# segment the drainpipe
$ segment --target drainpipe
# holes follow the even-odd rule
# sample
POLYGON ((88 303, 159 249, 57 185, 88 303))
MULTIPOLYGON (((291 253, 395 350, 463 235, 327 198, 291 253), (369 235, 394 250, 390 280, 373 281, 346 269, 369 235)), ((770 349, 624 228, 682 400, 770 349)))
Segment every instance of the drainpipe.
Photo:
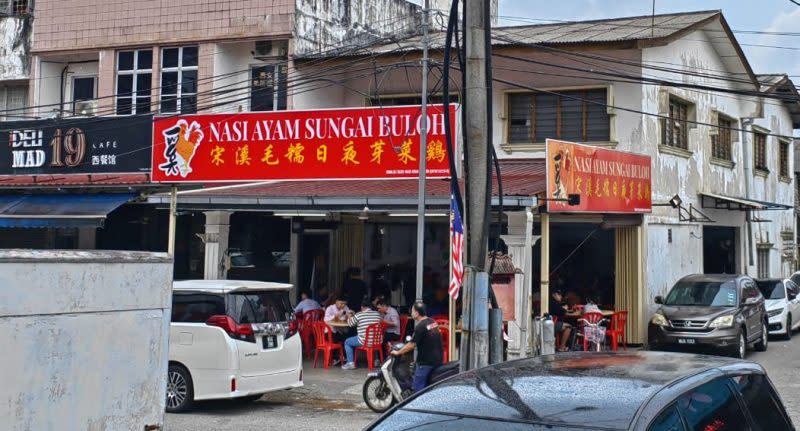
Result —
MULTIPOLYGON (((748 137, 752 135, 750 132, 753 121, 753 119, 749 117, 740 118, 742 129, 746 130, 742 133, 743 165, 745 180, 745 199, 750 199, 751 182, 753 178, 751 167, 753 160, 751 152, 751 148, 747 141, 748 137)), ((753 267, 754 263, 753 248, 754 250, 753 240, 751 214, 750 209, 745 212, 746 218, 747 244, 748 265, 753 267)))
POLYGON ((63 69, 61 73, 60 92, 60 96, 59 115, 58 113, 59 118, 63 116, 64 110, 65 88, 65 77, 70 65, 69 66, 69 62, 63 69))

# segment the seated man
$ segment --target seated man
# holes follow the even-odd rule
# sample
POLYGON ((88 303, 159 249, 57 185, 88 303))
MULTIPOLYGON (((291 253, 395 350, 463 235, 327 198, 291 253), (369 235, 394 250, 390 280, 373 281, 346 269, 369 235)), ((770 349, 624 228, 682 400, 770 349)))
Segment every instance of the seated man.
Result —
MULTIPOLYGON (((325 311, 324 321, 327 323, 336 322, 346 322, 351 311, 347 306, 345 300, 337 297, 334 303, 327 307, 325 311)), ((346 338, 350 330, 348 328, 336 327, 332 327, 334 332, 333 337, 335 342, 343 342, 346 338)))
POLYGON ((560 342, 556 349, 559 352, 565 352, 568 350, 567 345, 572 331, 571 327, 568 323, 564 322, 564 318, 568 310, 567 306, 563 302, 563 297, 560 290, 556 289, 551 292, 551 297, 549 301, 549 314, 558 318, 558 320, 555 324, 554 328, 556 336, 561 333, 560 342))
POLYGON ((385 336, 385 340, 391 342, 400 341, 402 334, 400 334, 400 316, 396 309, 387 304, 386 299, 381 298, 376 301, 377 310, 381 313, 383 320, 387 327, 385 336))
MULTIPOLYGON (((348 319, 349 326, 357 328, 357 335, 346 339, 344 345, 347 362, 341 368, 345 370, 351 370, 356 368, 354 362, 355 352, 355 348, 364 345, 367 328, 371 325, 381 323, 382 319, 380 314, 376 311, 372 310, 370 302, 364 299, 361 305, 361 311, 348 319)), ((367 358, 368 362, 374 358, 367 358)))
POLYGON ((320 304, 312 298, 310 292, 304 290, 301 293, 301 300, 294 309, 294 312, 301 315, 308 311, 316 310, 321 308, 320 304))

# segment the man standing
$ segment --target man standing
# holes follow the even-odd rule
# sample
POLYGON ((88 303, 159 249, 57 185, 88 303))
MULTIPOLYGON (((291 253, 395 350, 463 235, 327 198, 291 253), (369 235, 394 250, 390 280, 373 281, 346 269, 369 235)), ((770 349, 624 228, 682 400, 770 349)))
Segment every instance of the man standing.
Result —
POLYGON ((434 368, 442 364, 443 352, 443 346, 439 329, 435 321, 427 316, 425 305, 421 302, 417 302, 413 305, 412 312, 412 317, 416 324, 412 341, 408 343, 399 350, 390 353, 395 356, 399 356, 411 351, 417 349, 416 367, 413 382, 413 388, 414 392, 420 391, 427 386, 429 377, 434 368))
MULTIPOLYGON (((346 339, 344 344, 347 362, 341 368, 345 370, 351 370, 356 368, 354 362, 355 348, 364 345, 367 328, 371 325, 381 323, 382 319, 380 314, 376 311, 372 310, 370 302, 366 298, 362 300, 361 311, 357 313, 348 320, 349 326, 357 328, 357 335, 346 339)), ((367 358, 368 362, 374 358, 367 358)))
POLYGON ((294 312, 301 315, 307 311, 322 309, 319 303, 311 298, 310 292, 304 290, 301 293, 301 300, 294 309, 294 312))
MULTIPOLYGON (((327 307, 325 311, 324 321, 327 323, 336 322, 346 322, 348 315, 352 311, 347 307, 345 299, 336 298, 334 303, 327 307)), ((339 327, 333 327, 334 332, 333 336, 335 342, 342 342, 345 338, 350 329, 339 327)))
POLYGON ((385 336, 385 340, 391 342, 395 342, 400 340, 402 335, 400 332, 400 316, 397 310, 387 304, 386 300, 380 297, 376 302, 377 311, 381 313, 383 320, 387 327, 385 336))
POLYGON ((353 309, 359 307, 367 292, 367 288, 366 284, 361 277, 361 270, 356 267, 350 267, 347 272, 347 277, 344 282, 342 288, 344 295, 346 295, 348 305, 353 309))

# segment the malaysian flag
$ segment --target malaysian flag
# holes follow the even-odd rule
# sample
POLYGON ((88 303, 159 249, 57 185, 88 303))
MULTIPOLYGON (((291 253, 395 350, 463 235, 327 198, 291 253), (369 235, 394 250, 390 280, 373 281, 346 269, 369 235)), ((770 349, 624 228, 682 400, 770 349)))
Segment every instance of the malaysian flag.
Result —
POLYGON ((457 299, 462 285, 464 271, 463 264, 463 224, 454 195, 451 195, 451 210, 450 225, 451 247, 451 279, 449 287, 449 294, 453 299, 457 299))

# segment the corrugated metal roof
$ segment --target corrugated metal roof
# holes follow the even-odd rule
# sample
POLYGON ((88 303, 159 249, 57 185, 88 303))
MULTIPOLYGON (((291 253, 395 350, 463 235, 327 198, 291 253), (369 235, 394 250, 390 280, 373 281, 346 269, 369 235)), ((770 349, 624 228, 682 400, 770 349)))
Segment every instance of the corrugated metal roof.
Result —
MULTIPOLYGON (((240 187, 191 191, 191 197, 222 197, 226 198, 247 197, 360 197, 378 198, 413 197, 418 196, 418 180, 349 180, 347 181, 294 181, 258 184, 248 187, 240 187)), ((516 159, 500 161, 504 196, 529 197, 534 196, 545 191, 545 159, 516 159)), ((426 195, 433 197, 446 197, 450 195, 449 180, 428 180, 426 184, 426 195)), ((494 196, 498 194, 495 180, 494 185, 494 196)))
MULTIPOLYGON (((516 26, 497 27, 493 29, 493 45, 538 44, 550 45, 559 44, 571 44, 604 43, 643 40, 651 40, 669 37, 711 18, 720 15, 721 11, 699 11, 681 13, 619 18, 610 19, 516 26)), ((399 52, 419 50, 421 46, 421 36, 418 35, 388 43, 377 44, 359 52, 344 54, 355 56, 367 54, 399 52)), ((431 47, 440 49, 444 47, 445 35, 443 31, 430 34, 431 47)), ((336 57, 342 54, 328 54, 322 57, 336 57)))
POLYGON ((91 186, 129 186, 150 184, 150 179, 149 174, 143 173, 139 174, 99 174, 87 175, 83 174, 57 175, 2 176, 0 176, 0 189, 7 188, 43 188, 66 187, 91 186))

